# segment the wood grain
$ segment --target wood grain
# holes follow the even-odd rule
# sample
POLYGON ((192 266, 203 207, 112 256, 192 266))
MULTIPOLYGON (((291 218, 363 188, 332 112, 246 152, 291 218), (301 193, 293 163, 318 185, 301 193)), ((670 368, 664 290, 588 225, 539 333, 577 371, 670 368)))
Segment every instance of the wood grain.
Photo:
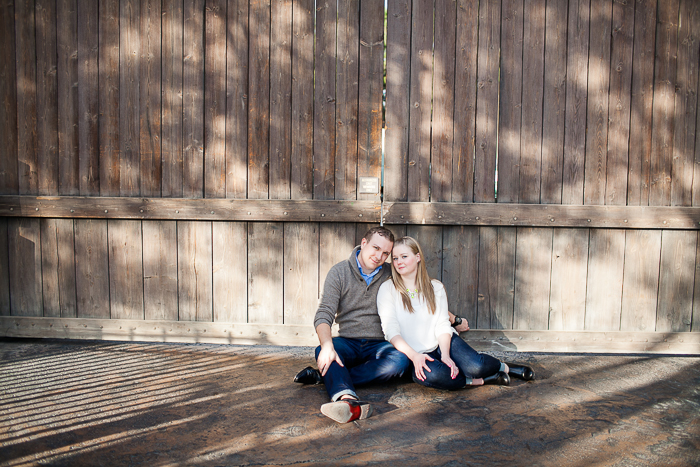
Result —
POLYGON ((502 4, 501 25, 501 60, 499 86, 498 141, 498 178, 497 197, 499 202, 514 203, 519 201, 519 189, 521 161, 521 142, 523 83, 523 0, 504 0, 502 4))
MULTIPOLYGON (((0 59, 4 65, 0 69, 0 138, 4 143, 3 155, 0 159, 0 194, 17 194, 19 190, 18 151, 18 124, 17 101, 18 97, 17 80, 16 45, 14 6, 11 2, 0 5, 0 59)), ((9 314, 9 301, 7 310, 9 314)))
POLYGON ((655 330, 659 279, 659 269, 661 249, 661 231, 627 231, 626 235, 624 269, 624 275, 620 331, 638 331, 642 332, 655 330))
POLYGON ((585 330, 619 331, 623 285, 624 260, 625 248, 625 231, 612 229, 591 229, 588 254, 588 268, 586 290, 586 307, 585 330))
MULTIPOLYGON (((79 195, 79 170, 80 100, 79 68, 81 64, 79 47, 80 41, 78 24, 81 24, 82 33, 94 33, 92 48, 94 61, 85 58, 83 66, 92 65, 93 79, 90 85, 86 85, 82 95, 88 94, 87 90, 91 91, 94 98, 93 103, 96 110, 98 92, 97 75, 97 30, 78 20, 78 0, 60 0, 56 3, 57 65, 57 129, 58 137, 56 182, 57 186, 57 194, 68 195, 79 195)), ((98 3, 93 1, 94 11, 97 12, 98 3)), ((97 143, 93 148, 95 156, 97 156, 97 143)), ((93 135, 97 137, 97 127, 93 135)), ((92 25, 96 25, 96 16, 92 25)))
POLYGON ((515 287, 513 329, 544 330, 549 328, 549 307, 552 266, 552 243, 553 229, 517 228, 515 279, 515 287))
MULTIPOLYGON (((551 278, 549 305, 549 330, 568 330, 572 331, 585 329, 586 303, 586 279, 589 250, 589 229, 554 229, 553 234, 552 245, 551 278)), ((591 310, 594 314, 597 310, 591 310)))
POLYGON ((143 245, 141 225, 141 221, 121 220, 109 220, 108 225, 109 265, 109 284, 111 319, 144 319, 144 300, 143 245))
POLYGON ((284 324, 299 325, 307 325, 312 323, 318 306, 319 288, 319 282, 317 278, 319 274, 320 242, 320 225, 312 223, 284 223, 284 273, 283 277, 284 287, 284 324))
POLYGON ((691 331, 697 240, 696 232, 678 231, 667 231, 662 231, 661 256, 659 278, 658 302, 656 312, 656 332, 670 331, 687 332, 691 331))
POLYGON ((8 224, 9 269, 10 285, 10 297, 11 315, 16 316, 43 316, 42 287, 41 232, 39 219, 9 219, 8 224))
POLYGON ((213 301, 212 294, 213 282, 212 275, 213 269, 212 222, 177 222, 178 270, 178 285, 179 321, 213 321, 213 301))
POLYGON ((248 255, 247 224, 243 222, 214 222, 212 226, 213 232, 213 294, 214 322, 231 322, 242 323, 247 322, 248 314, 247 305, 248 301, 247 286, 248 255))
MULTIPOLYGON (((108 0, 99 0, 99 42, 99 54, 98 59, 99 79, 99 176, 100 196, 120 196, 120 190, 120 39, 120 11, 118 3, 108 0)), ((92 172, 83 171, 86 166, 93 167, 88 155, 81 152, 81 169, 80 191, 82 196, 91 196, 93 187, 91 176, 92 172)))
POLYGON ((77 294, 77 318, 110 318, 109 274, 107 220, 74 220, 75 237, 76 286, 77 294))
POLYGON ((178 288, 177 233, 177 223, 172 221, 144 221, 142 225, 143 237, 143 279, 144 315, 146 320, 178 320, 178 288))
POLYGON ((227 9, 226 0, 206 0, 205 12, 204 103, 205 108, 204 121, 204 155, 205 177, 204 185, 206 198, 226 198, 226 157, 225 150, 226 142, 225 138, 226 126, 226 72, 227 52, 226 29, 227 9))
POLYGON ((161 150, 162 158, 161 166, 162 170, 161 193, 162 197, 174 197, 181 198, 183 194, 183 65, 184 58, 183 45, 184 36, 183 19, 184 12, 183 0, 162 0, 162 37, 161 41, 162 49, 161 54, 162 64, 161 69, 162 75, 161 86, 163 91, 162 102, 161 128, 162 136, 161 150))
POLYGON ((480 235, 479 246, 478 299, 476 327, 480 329, 513 329, 515 284, 516 248, 516 228, 480 227, 479 231, 480 235))
POLYGON ((283 299, 284 295, 283 280, 284 275, 283 266, 284 231, 282 223, 267 223, 249 222, 248 230, 248 323, 258 323, 283 324, 284 318, 283 299))

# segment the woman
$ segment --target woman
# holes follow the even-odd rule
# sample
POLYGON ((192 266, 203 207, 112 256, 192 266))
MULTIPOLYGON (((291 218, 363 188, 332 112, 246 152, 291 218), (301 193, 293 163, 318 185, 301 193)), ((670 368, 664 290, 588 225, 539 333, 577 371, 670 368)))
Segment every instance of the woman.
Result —
POLYGON ((443 285, 438 281, 429 279, 420 245, 412 237, 402 237, 394 243, 392 254, 392 278, 380 286, 377 299, 378 309, 385 338, 412 361, 414 369, 413 380, 425 386, 450 390, 486 384, 510 385, 509 373, 527 380, 534 379, 534 374, 530 367, 512 367, 486 354, 478 353, 461 339, 450 324, 446 293, 443 285))

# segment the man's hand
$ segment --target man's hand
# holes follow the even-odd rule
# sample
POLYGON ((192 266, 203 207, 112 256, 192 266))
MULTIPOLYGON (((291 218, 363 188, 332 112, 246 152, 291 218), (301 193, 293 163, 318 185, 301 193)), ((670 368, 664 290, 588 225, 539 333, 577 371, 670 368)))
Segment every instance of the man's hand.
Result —
POLYGON ((337 354, 334 348, 332 338, 331 329, 329 325, 324 323, 322 323, 317 326, 316 330, 319 340, 321 348, 317 360, 318 369, 323 377, 326 373, 331 364, 335 361, 342 367, 343 363, 337 354))
POLYGON ((322 346, 321 350, 318 355, 317 362, 318 368, 322 376, 325 376, 326 373, 331 364, 335 361, 342 367, 343 363, 335 351, 335 350, 332 344, 328 346, 322 346))
MULTIPOLYGON (((462 323, 459 325, 454 327, 455 331, 456 329, 458 333, 469 331, 470 329, 468 322, 466 318, 462 318, 462 323)), ((455 315, 452 313, 448 311, 450 323, 454 325, 455 319, 455 315)))

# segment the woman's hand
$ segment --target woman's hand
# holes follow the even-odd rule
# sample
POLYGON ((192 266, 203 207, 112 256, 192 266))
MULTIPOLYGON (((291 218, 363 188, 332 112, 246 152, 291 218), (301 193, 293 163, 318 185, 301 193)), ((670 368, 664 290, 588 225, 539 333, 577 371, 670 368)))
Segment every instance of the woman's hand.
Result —
POLYGON ((427 361, 435 361, 430 356, 425 354, 416 352, 413 356, 410 357, 413 363, 415 370, 416 377, 423 382, 426 379, 424 370, 431 372, 426 362, 427 361))
POLYGON ((455 379, 459 372, 459 370, 457 366, 453 360, 447 355, 443 355, 440 360, 451 369, 451 379, 455 379))

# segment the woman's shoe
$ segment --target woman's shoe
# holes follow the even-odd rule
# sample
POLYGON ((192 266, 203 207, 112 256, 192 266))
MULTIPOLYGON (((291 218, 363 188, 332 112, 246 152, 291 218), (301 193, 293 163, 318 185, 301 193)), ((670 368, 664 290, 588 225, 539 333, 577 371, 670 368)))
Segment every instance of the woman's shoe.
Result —
POLYGON ((534 371, 531 367, 524 365, 520 364, 506 363, 509 368, 509 375, 513 376, 526 381, 530 381, 535 379, 535 375, 534 371))
POLYGON ((510 385, 510 378, 508 374, 502 371, 500 371, 495 374, 485 378, 483 378, 484 384, 501 385, 506 386, 510 385))

